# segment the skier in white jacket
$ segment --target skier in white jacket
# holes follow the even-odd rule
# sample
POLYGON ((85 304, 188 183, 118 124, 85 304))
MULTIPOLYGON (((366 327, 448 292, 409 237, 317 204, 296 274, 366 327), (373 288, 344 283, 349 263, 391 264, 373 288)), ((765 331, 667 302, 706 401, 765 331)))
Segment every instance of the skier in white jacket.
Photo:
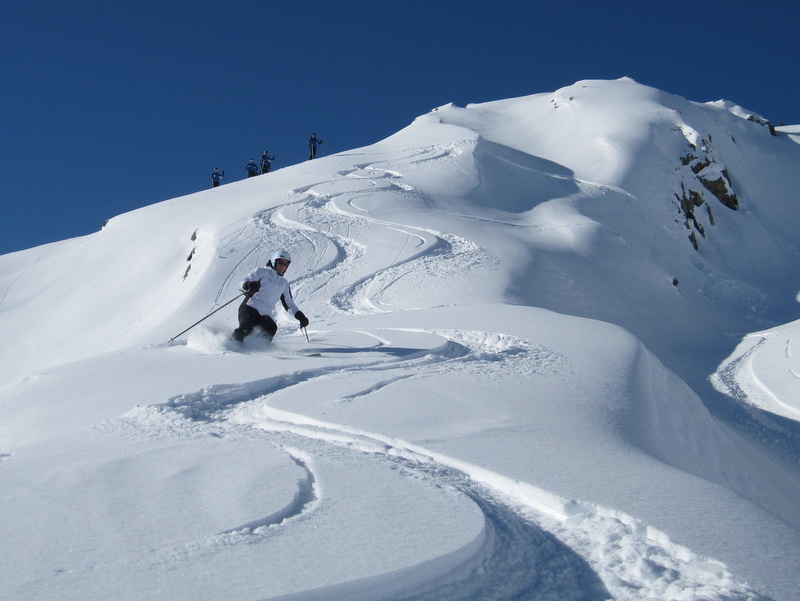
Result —
POLYGON ((239 327, 233 331, 233 338, 241 343, 257 326, 262 329, 266 338, 271 341, 277 331, 276 316, 275 312, 278 301, 299 321, 301 328, 308 327, 309 321, 293 300, 288 282, 283 277, 292 259, 287 251, 275 251, 266 266, 256 269, 245 277, 240 287, 245 293, 245 298, 238 310, 239 327))

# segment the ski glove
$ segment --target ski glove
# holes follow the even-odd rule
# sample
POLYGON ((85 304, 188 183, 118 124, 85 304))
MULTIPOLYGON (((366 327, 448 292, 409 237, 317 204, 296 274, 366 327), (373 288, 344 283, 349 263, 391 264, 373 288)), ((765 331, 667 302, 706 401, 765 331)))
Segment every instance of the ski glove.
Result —
POLYGON ((299 311, 295 313, 295 318, 299 321, 300 325, 301 328, 305 328, 309 325, 309 321, 302 311, 299 311))
POLYGON ((260 290, 260 281, 245 281, 242 287, 248 297, 252 296, 260 290))

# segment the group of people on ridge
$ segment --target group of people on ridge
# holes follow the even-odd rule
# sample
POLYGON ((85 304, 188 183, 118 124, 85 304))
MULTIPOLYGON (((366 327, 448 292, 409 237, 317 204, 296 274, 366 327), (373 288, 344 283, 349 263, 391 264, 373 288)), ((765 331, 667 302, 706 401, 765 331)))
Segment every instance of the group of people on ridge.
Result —
MULTIPOLYGON (((261 174, 267 174, 270 170, 271 162, 275 160, 275 156, 269 157, 269 151, 265 150, 261 157, 258 165, 253 158, 249 162, 245 167, 248 178, 261 174)), ((310 155, 309 160, 316 158, 317 146, 324 141, 317 138, 316 133, 312 133, 308 143, 310 155)), ((225 172, 215 167, 211 175, 212 188, 218 187, 225 176, 225 172)))
POLYGON ((271 164, 271 162, 275 160, 275 157, 269 157, 269 151, 265 150, 260 160, 260 166, 255 164, 254 159, 250 159, 249 163, 245 167, 248 177, 253 177, 259 174, 265 174, 269 172, 271 164))

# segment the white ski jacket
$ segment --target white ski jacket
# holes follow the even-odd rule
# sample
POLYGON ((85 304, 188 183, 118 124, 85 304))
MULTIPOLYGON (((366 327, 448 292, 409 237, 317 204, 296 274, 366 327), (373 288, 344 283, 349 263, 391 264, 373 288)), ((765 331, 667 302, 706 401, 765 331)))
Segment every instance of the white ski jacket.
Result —
POLYGON ((254 308, 262 315, 267 315, 276 320, 276 305, 280 299, 284 307, 293 316, 300 310, 294 302, 288 281, 271 267, 262 267, 253 271, 244 278, 240 285, 243 290, 244 282, 260 281, 259 291, 247 300, 246 304, 254 308))

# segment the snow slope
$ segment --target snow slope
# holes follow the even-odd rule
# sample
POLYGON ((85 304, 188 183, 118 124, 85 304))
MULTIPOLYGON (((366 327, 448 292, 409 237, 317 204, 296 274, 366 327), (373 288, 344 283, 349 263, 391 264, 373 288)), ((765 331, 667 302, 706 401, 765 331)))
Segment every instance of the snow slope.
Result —
POLYGON ((699 104, 623 79, 581 82, 557 92, 476 105, 438 107, 382 142, 120 215, 95 234, 0 257, 0 532, 0 597, 8 599, 491 599, 800 599, 796 584, 800 555, 800 436, 795 347, 799 218, 793 206, 800 146, 783 130, 775 137, 763 118, 727 101, 699 104), (239 280, 280 247, 295 258, 287 273, 297 302, 312 321, 307 340, 287 314, 272 346, 252 336, 241 348, 230 341, 236 302, 176 339, 175 335, 237 295, 239 280))

